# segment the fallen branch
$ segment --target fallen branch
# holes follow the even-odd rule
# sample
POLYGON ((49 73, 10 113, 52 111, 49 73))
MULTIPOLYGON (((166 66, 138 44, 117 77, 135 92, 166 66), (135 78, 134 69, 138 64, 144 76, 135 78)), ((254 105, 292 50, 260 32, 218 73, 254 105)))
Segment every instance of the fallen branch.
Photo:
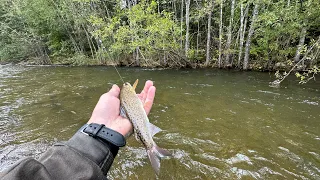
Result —
POLYGON ((311 52, 316 45, 319 46, 320 42, 320 35, 318 39, 311 47, 310 47, 302 59, 295 64, 290 70, 289 72, 285 74, 285 76, 280 79, 276 79, 275 81, 271 82, 270 81, 270 86, 273 87, 279 87, 282 81, 284 81, 284 79, 286 79, 290 74, 298 65, 299 64, 307 58, 309 53, 311 52))

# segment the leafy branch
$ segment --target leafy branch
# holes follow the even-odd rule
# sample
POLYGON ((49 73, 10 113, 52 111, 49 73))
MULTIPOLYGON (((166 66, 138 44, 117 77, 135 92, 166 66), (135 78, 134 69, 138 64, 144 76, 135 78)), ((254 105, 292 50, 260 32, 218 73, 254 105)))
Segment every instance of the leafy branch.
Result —
MULTIPOLYGON (((320 36, 319 36, 317 41, 308 49, 304 57, 300 60, 292 67, 288 73, 284 72, 283 77, 278 70, 275 74, 277 78, 277 79, 272 82, 270 82, 270 86, 273 87, 280 87, 281 82, 283 82, 291 73, 298 65, 309 57, 308 55, 311 53, 314 48, 320 49, 319 47, 320 43, 320 36)), ((313 68, 308 71, 308 73, 304 73, 302 76, 301 74, 297 72, 296 75, 299 79, 300 77, 300 83, 302 84, 307 82, 312 79, 315 79, 315 75, 319 72, 320 72, 319 68, 316 66, 313 67, 313 68), (307 75, 308 77, 310 73, 313 74, 312 76, 306 79, 307 75)), ((314 58, 316 58, 315 56, 314 58)), ((317 54, 318 56, 318 53, 317 54)))

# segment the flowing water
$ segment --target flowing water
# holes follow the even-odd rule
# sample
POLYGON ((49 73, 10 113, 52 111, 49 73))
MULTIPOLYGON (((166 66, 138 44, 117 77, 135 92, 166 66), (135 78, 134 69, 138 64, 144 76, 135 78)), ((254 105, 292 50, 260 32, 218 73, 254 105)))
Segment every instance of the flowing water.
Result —
MULTIPOLYGON (((118 68, 125 81, 133 83, 135 79, 139 79, 138 91, 143 87, 143 82, 148 79, 153 80, 157 88, 155 103, 149 116, 150 121, 165 130, 155 136, 155 141, 161 147, 169 149, 173 154, 173 158, 162 161, 160 179, 320 179, 320 81, 309 83, 305 85, 299 85, 296 79, 286 80, 281 87, 276 89, 268 86, 269 82, 273 80, 273 74, 252 72, 244 72, 213 70, 156 70, 137 68, 118 68)), ((25 67, 8 65, 0 66, 0 171, 4 170, 19 159, 31 156, 37 158, 55 142, 67 140, 87 121, 100 95, 105 92, 114 84, 122 84, 114 69, 109 67, 25 67)), ((109 173, 109 179, 154 179, 155 176, 144 149, 132 136, 128 141, 127 146, 121 149, 109 173)))

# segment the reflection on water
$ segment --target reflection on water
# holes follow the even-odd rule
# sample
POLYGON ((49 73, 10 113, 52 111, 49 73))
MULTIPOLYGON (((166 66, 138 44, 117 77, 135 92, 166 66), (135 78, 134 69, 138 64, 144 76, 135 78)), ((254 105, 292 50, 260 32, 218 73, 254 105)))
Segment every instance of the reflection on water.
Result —
MULTIPOLYGON (((263 73, 209 70, 159 70, 132 68, 118 68, 125 81, 133 82, 137 78, 142 82, 148 79, 154 80, 157 89, 157 93, 154 106, 150 116, 150 121, 165 130, 155 136, 155 140, 159 146, 168 148, 173 154, 173 159, 162 160, 160 179, 316 179, 320 179, 320 121, 319 105, 320 101, 319 82, 312 82, 306 85, 298 85, 295 79, 285 82, 281 88, 277 89, 268 87, 268 82, 272 81, 272 74, 263 73)), ((5 169, 13 163, 22 158, 32 156, 36 158, 55 142, 66 140, 90 117, 92 110, 100 95, 108 90, 112 84, 122 84, 113 68, 101 67, 36 67, 0 66, 0 171, 5 169)), ((131 137, 127 146, 121 149, 109 174, 110 179, 143 179, 147 177, 155 178, 144 148, 131 137)), ((144 84, 139 84, 138 89, 142 88, 144 84)))

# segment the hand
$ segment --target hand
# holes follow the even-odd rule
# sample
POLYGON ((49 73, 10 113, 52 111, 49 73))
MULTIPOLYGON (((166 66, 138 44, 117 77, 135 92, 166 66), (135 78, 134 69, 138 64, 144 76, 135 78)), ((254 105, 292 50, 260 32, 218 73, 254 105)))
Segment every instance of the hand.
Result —
MULTIPOLYGON (((120 116, 120 101, 119 97, 120 93, 120 89, 117 85, 113 85, 111 90, 107 93, 103 94, 100 98, 93 112, 88 124, 92 123, 103 124, 107 127, 116 131, 120 133, 124 136, 133 130, 131 122, 127 119, 120 116)), ((156 89, 153 85, 153 82, 148 80, 145 84, 144 88, 140 94, 137 94, 144 105, 145 103, 144 109, 148 115, 150 111, 153 104, 156 89)))

